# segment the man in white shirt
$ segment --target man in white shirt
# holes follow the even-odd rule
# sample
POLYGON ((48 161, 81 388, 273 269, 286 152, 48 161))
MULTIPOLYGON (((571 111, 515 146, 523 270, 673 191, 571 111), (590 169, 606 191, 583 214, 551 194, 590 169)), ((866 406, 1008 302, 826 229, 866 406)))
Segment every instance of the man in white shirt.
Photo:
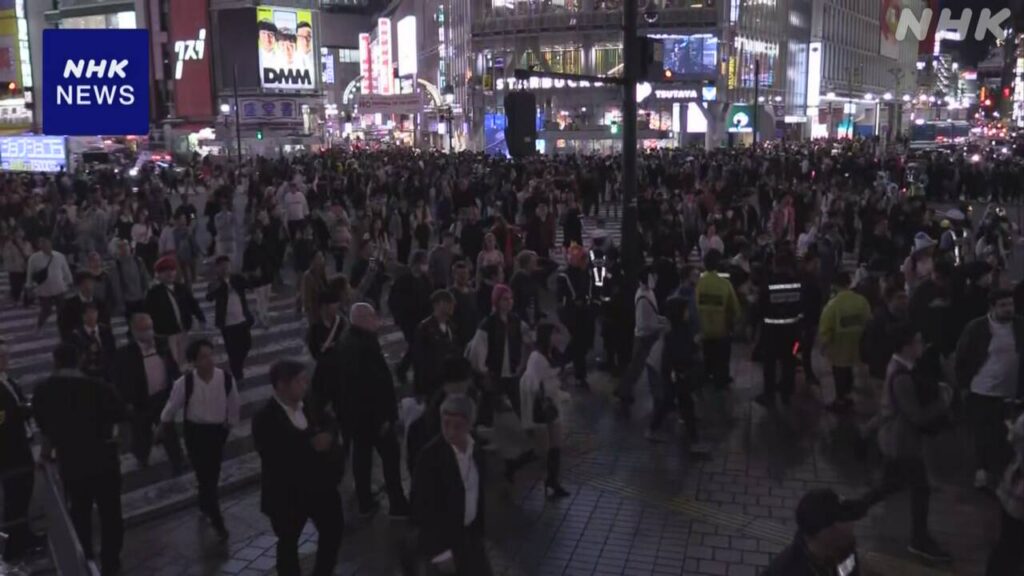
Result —
POLYGON ((50 238, 46 236, 41 236, 37 239, 38 251, 30 256, 26 265, 27 289, 34 289, 40 304, 39 314, 37 319, 36 332, 38 333, 52 312, 55 306, 73 284, 74 280, 66 259, 64 255, 52 249, 52 243, 50 238))
POLYGON ((1006 401, 1021 397, 1021 352, 1024 347, 1024 321, 1016 317, 1012 291, 996 289, 989 294, 989 313, 970 322, 962 333, 954 356, 958 382, 971 388, 967 401, 971 426, 975 440, 976 463, 975 488, 988 488, 992 477, 999 478, 1003 469, 1009 462, 1010 451, 1007 441, 1004 420, 1007 416, 1005 408, 1006 401))
POLYGON ((200 511, 208 518, 220 538, 226 540, 228 535, 219 506, 218 487, 224 446, 230 429, 239 423, 239 396, 237 387, 232 376, 215 366, 213 344, 207 339, 192 341, 186 352, 187 360, 194 365, 193 369, 175 381, 161 415, 162 431, 173 426, 178 413, 183 411, 185 446, 194 469, 198 485, 200 511))
POLYGON ((209 284, 206 300, 214 302, 215 312, 215 324, 221 331, 229 361, 230 369, 233 376, 240 381, 244 378, 244 364, 251 348, 251 327, 253 323, 253 317, 249 310, 246 295, 247 282, 241 275, 232 275, 230 271, 231 261, 228 256, 218 256, 216 260, 217 279, 209 284))
POLYGON ((426 562, 428 574, 456 574, 460 576, 489 576, 493 573, 484 546, 484 462, 470 435, 475 418, 476 406, 472 399, 464 395, 451 395, 440 405, 442 434, 424 447, 415 468, 412 489, 413 518, 420 530, 419 545, 421 554, 426 562), (461 481, 456 484, 451 480, 457 476, 461 481))
POLYGON ((288 227, 289 234, 294 240, 310 213, 306 196, 301 192, 296 184, 292 183, 288 185, 288 190, 284 196, 283 201, 288 227))

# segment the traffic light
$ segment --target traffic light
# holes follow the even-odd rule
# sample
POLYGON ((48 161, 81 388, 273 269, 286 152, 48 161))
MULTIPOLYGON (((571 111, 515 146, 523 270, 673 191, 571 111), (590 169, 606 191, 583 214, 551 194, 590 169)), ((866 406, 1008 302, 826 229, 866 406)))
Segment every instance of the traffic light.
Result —
POLYGON ((1002 92, 1002 94, 1003 98, 1008 99, 1011 97, 1011 88, 1007 86, 1008 87, 1003 87, 1002 92))
POLYGON ((611 134, 614 135, 620 134, 619 133, 620 126, 618 121, 612 121, 610 125, 611 134))
POLYGON ((257 129, 256 134, 256 139, 261 141, 263 138, 264 137, 262 129, 257 129))

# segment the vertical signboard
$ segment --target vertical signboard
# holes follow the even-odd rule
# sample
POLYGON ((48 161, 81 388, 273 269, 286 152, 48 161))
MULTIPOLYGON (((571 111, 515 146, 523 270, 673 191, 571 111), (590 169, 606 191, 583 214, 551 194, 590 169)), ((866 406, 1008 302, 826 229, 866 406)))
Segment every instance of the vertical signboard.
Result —
POLYGON ((418 52, 416 24, 416 16, 408 16, 398 21, 397 25, 397 48, 398 74, 400 77, 416 75, 417 71, 417 56, 418 52))
MULTIPOLYGON (((807 104, 808 108, 815 108, 820 104, 821 88, 822 66, 822 52, 823 46, 821 42, 811 42, 809 46, 808 69, 807 98, 807 104)), ((808 111, 808 114, 814 114, 814 111, 808 111)))
POLYGON ((378 18, 378 42, 380 58, 380 82, 379 93, 383 95, 391 95, 393 92, 393 74, 391 24, 390 18, 378 18))
POLYGON ((361 33, 358 38, 359 58, 361 80, 360 83, 360 94, 369 94, 372 90, 372 74, 373 72, 370 34, 366 33, 361 33))
POLYGON ((880 0, 880 54, 885 57, 898 60, 900 51, 900 43, 896 38, 896 34, 902 6, 901 0, 880 0))
POLYGON ((208 0, 176 0, 173 10, 169 12, 169 29, 172 51, 172 69, 175 82, 174 99, 176 115, 183 118, 198 118, 213 116, 213 102, 211 76, 211 59, 208 48, 207 33, 209 26, 209 11, 208 0))
POLYGON ((257 8, 258 40, 260 75, 260 83, 263 88, 290 91, 312 91, 316 89, 315 78, 315 69, 319 64, 319 59, 314 53, 315 44, 312 25, 312 16, 309 10, 262 6, 257 8))

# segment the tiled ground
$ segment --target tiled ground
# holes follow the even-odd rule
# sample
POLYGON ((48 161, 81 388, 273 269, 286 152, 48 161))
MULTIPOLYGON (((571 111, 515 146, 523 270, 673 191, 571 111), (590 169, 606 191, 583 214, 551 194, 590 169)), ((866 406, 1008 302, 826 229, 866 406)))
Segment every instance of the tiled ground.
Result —
MULTIPOLYGON (((815 397, 799 400, 788 414, 769 414, 749 401, 761 382, 759 367, 744 360, 750 353, 737 345, 733 370, 736 381, 730 394, 707 392, 699 405, 705 438, 715 447, 711 461, 693 461, 678 441, 653 446, 641 436, 650 404, 641 400, 627 419, 610 400, 611 381, 599 377, 592 379, 593 393, 575 393, 571 409, 565 410, 568 431, 566 480, 573 497, 554 504, 543 499, 543 470, 535 464, 511 488, 492 477, 488 497, 489 538, 492 558, 499 575, 754 575, 792 538, 794 505, 805 491, 825 485, 847 495, 861 492, 878 467, 874 456, 864 461, 852 458, 856 422, 840 422, 820 411, 815 397)), ((962 432, 938 438, 931 455, 934 483, 931 525, 936 537, 954 553, 955 565, 941 569, 919 565, 904 552, 909 528, 907 497, 899 496, 879 506, 857 528, 866 575, 979 574, 998 529, 998 508, 993 499, 970 490, 970 450, 962 432)), ((192 509, 133 529, 127 534, 125 564, 130 575, 213 574, 272 574, 275 542, 266 520, 258 513, 258 491, 249 491, 226 500, 226 511, 233 538, 220 547, 192 509)), ((338 574, 391 576, 398 573, 398 560, 410 541, 404 524, 379 517, 368 523, 349 517, 338 574)), ((315 531, 308 527, 304 552, 315 548, 315 531)), ((347 510, 352 510, 350 478, 344 488, 347 510)), ((869 413, 872 394, 865 394, 860 407, 869 413)), ((825 378, 823 396, 831 398, 831 383, 825 378)))

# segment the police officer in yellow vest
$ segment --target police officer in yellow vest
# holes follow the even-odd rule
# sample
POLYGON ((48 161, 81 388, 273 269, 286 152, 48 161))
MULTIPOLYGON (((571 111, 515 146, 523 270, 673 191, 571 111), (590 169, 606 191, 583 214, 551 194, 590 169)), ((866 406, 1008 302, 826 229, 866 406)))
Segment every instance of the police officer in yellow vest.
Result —
POLYGON ((763 392, 754 399, 763 407, 774 407, 777 393, 784 405, 788 405, 793 391, 798 350, 796 346, 800 336, 803 319, 801 298, 802 284, 796 272, 795 255, 786 249, 775 256, 773 272, 767 277, 767 282, 761 286, 757 313, 761 321, 760 342, 763 360, 763 392), (782 379, 777 385, 777 366, 781 363, 782 379))
POLYGON ((705 271, 698 280, 695 291, 702 335, 706 371, 709 381, 721 388, 727 387, 730 382, 731 338, 732 331, 739 315, 739 302, 733 286, 727 275, 718 272, 722 263, 722 254, 716 250, 709 250, 704 258, 705 271))
POLYGON ((819 336, 831 362, 835 385, 835 401, 828 407, 832 412, 846 413, 854 406, 851 397, 854 379, 854 369, 860 361, 860 341, 868 321, 871 317, 871 307, 866 298, 850 289, 851 280, 850 273, 842 272, 836 275, 834 283, 837 293, 824 308, 819 325, 819 336))

